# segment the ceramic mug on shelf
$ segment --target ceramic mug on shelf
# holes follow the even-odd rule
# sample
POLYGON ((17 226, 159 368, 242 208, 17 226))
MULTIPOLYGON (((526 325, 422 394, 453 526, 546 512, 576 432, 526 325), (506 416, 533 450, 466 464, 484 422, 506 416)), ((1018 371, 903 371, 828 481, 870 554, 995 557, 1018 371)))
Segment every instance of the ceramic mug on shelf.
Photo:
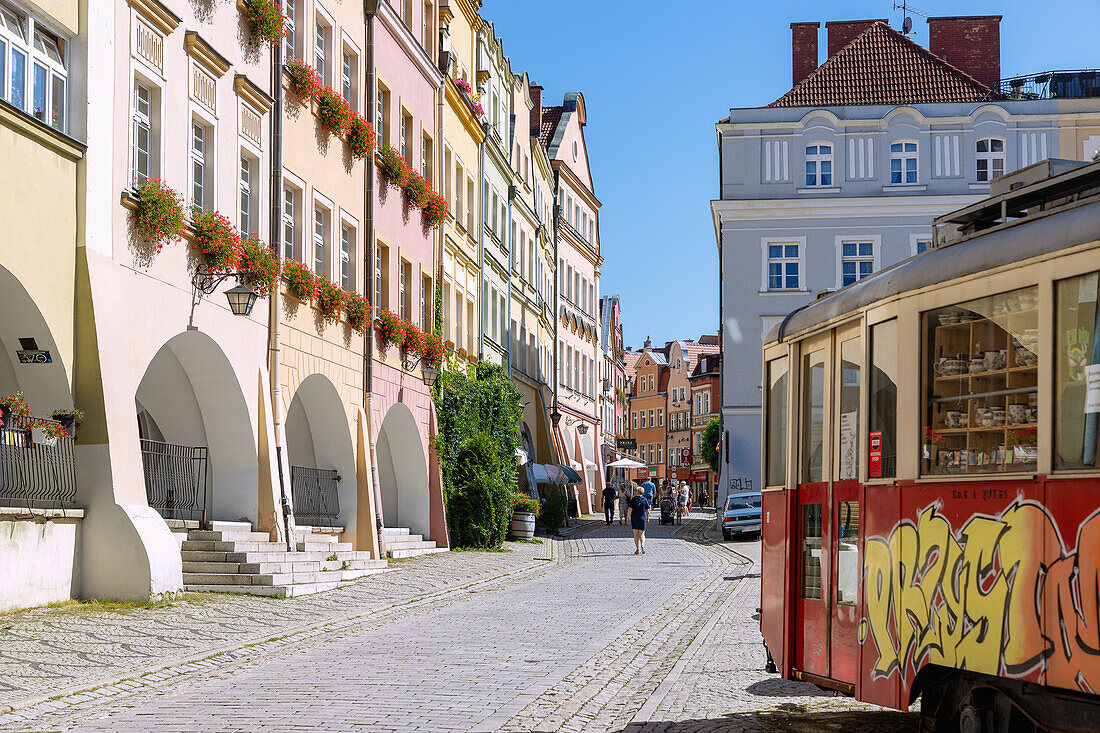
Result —
POLYGON ((969 373, 979 373, 984 371, 988 368, 984 359, 979 356, 974 356, 969 363, 969 373))
POLYGON ((975 412, 976 418, 976 424, 985 427, 992 427, 994 424, 994 418, 992 410, 989 408, 977 408, 975 412))
POLYGON ((967 361, 948 357, 944 357, 937 362, 933 367, 935 372, 941 376, 954 376, 962 374, 966 371, 967 365, 967 361))
POLYGON ((1033 366, 1037 364, 1037 357, 1035 353, 1025 348, 1018 348, 1015 352, 1015 358, 1016 366, 1033 366))
POLYGON ((1038 420, 1038 406, 1034 405, 1029 405, 1027 409, 1027 423, 1036 423, 1038 420))
POLYGON ((1008 406, 1007 415, 1009 423, 1014 425, 1018 424, 1022 424, 1027 421, 1028 411, 1028 405, 1025 403, 1012 403, 1008 406))
POLYGON ((1006 415, 1006 411, 1004 407, 995 406, 995 407, 990 408, 992 413, 994 426, 1003 426, 1005 423, 1006 415))
POLYGON ((956 410, 950 410, 946 412, 945 425, 949 429, 961 427, 960 420, 961 412, 956 410))

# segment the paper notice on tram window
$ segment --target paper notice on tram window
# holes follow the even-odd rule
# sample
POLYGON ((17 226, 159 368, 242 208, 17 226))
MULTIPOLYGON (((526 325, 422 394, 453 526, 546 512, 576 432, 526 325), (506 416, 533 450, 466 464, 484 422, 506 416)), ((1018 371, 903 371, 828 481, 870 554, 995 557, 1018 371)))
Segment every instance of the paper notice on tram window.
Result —
POLYGON ((1084 413, 1100 413, 1100 364, 1092 364, 1085 367, 1086 391, 1085 406, 1084 413))
POLYGON ((840 480, 855 479, 858 460, 857 455, 858 411, 854 411, 841 414, 839 423, 840 441, 840 480))

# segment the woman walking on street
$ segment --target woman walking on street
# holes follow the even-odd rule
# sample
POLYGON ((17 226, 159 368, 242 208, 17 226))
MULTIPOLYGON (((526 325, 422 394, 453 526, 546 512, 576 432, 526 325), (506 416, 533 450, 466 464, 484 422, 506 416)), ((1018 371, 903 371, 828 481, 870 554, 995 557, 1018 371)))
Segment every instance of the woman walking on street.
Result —
POLYGON ((634 554, 645 554, 645 531, 648 519, 648 515, 651 504, 644 495, 644 489, 638 487, 635 496, 628 502, 631 510, 631 521, 636 549, 634 554))
POLYGON ((620 525, 624 524, 627 518, 630 495, 627 485, 624 484, 620 486, 618 494, 619 512, 619 523, 620 525))

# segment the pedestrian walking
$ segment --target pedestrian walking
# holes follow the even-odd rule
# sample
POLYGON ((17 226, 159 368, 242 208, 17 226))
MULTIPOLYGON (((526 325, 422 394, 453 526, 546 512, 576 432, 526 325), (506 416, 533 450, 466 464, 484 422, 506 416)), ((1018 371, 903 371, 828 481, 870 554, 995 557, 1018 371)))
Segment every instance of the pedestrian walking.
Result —
POLYGON ((634 497, 630 499, 631 523, 636 549, 634 554, 645 554, 645 531, 651 502, 645 498, 644 486, 638 488, 634 497))
POLYGON ((641 487, 643 490, 643 494, 651 506, 653 505, 656 488, 655 484, 651 480, 647 480, 642 483, 641 487))
POLYGON ((614 518, 615 508, 617 493, 615 489, 612 485, 608 484, 604 489, 602 494, 606 525, 611 525, 614 518))
POLYGON ((682 525, 682 520, 689 510, 689 496, 686 483, 682 482, 677 490, 673 490, 677 504, 676 523, 682 525))
POLYGON ((620 525, 624 524, 627 519, 628 511, 628 504, 631 497, 630 492, 625 484, 620 486, 618 494, 619 508, 619 523, 620 525))

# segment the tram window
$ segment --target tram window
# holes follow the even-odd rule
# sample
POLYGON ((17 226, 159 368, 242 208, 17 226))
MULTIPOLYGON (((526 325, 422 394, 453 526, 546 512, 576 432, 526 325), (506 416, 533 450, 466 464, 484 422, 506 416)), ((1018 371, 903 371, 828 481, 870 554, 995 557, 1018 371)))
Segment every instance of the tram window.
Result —
POLYGON ((860 386, 861 376, 860 358, 860 338, 856 337, 840 343, 841 366, 839 392, 838 440, 839 446, 837 479, 842 480, 859 479, 860 386))
POLYGON ((802 580, 801 597, 805 599, 821 600, 822 596, 821 566, 822 512, 822 506, 819 502, 814 504, 806 504, 801 507, 802 551, 802 580))
POLYGON ((823 349, 803 356, 801 409, 802 419, 802 428, 801 443, 803 453, 802 460, 801 483, 821 482, 823 477, 824 408, 825 374, 825 353, 823 349))
POLYGON ((897 320, 891 320, 872 326, 870 330, 871 346, 871 370, 869 376, 869 455, 868 478, 892 478, 896 476, 897 381, 898 353, 897 320))
POLYGON ((1088 469, 1100 467, 1100 318, 1098 312, 1098 286, 1100 271, 1058 282, 1056 286, 1056 338, 1055 445, 1054 468, 1059 469, 1088 469))
POLYGON ((858 501, 842 501, 837 504, 837 580, 836 603, 850 605, 855 605, 859 585, 860 571, 858 556, 859 506, 858 501))
POLYGON ((922 443, 923 472, 934 474, 1017 472, 1034 472, 1037 463, 1038 383, 1038 288, 1032 287, 966 302, 925 313, 924 321, 927 349, 925 356, 926 403, 922 443))
POLYGON ((767 419, 766 448, 767 486, 784 485, 786 481, 787 457, 787 358, 783 357, 769 362, 767 366, 768 393, 767 398, 767 419))

